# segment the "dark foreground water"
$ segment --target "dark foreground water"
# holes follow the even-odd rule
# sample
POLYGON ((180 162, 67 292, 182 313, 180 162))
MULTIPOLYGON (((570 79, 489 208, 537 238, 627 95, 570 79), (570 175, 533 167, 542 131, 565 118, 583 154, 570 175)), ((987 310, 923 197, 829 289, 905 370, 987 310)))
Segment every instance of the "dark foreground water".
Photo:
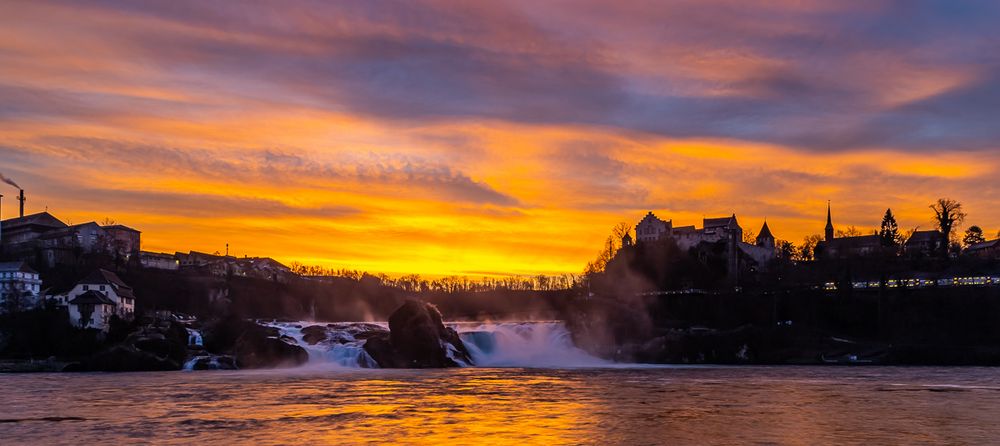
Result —
POLYGON ((129 374, 46 374, 0 375, 0 444, 166 444, 353 444, 362 443, 461 444, 984 444, 1000 442, 1000 368, 902 368, 708 367, 562 370, 518 369, 466 369, 427 371, 347 370, 308 371, 135 373, 129 374))

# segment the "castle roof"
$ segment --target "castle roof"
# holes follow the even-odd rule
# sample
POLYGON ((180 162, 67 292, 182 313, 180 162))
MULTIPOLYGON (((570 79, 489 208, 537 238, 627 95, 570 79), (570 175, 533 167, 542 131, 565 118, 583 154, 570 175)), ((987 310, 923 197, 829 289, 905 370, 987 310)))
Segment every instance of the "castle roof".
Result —
POLYGON ((771 232, 766 221, 766 219, 763 225, 757 238, 759 239, 764 238, 769 238, 773 239, 774 237, 771 232))
POLYGON ((729 227, 733 225, 738 225, 737 219, 734 213, 731 217, 713 218, 707 218, 703 220, 703 228, 705 229, 723 227, 729 227))

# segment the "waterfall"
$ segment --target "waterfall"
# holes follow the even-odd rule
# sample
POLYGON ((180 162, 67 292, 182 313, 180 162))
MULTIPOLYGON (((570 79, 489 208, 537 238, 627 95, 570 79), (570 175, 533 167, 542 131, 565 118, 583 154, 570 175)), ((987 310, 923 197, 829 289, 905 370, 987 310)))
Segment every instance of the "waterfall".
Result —
POLYGON ((458 331, 476 366, 485 367, 513 367, 560 368, 606 366, 608 362, 592 356, 575 346, 569 331, 562 322, 554 321, 538 322, 468 323, 453 324, 454 328, 458 331))
POLYGON ((202 334, 198 330, 187 328, 188 336, 188 345, 192 347, 203 347, 203 339, 202 334))
POLYGON ((363 348, 365 341, 369 336, 388 331, 388 324, 364 323, 340 323, 320 324, 308 322, 296 323, 270 323, 266 325, 278 328, 281 335, 295 340, 297 344, 305 349, 309 355, 309 362, 349 368, 378 368, 378 365, 363 348), (318 341, 309 342, 310 331, 314 333, 318 341))
MULTIPOLYGON (((472 358, 473 364, 468 364, 458 361, 462 366, 493 367, 560 368, 609 366, 610 362, 591 356, 574 345, 570 333, 563 323, 558 321, 528 321, 524 322, 484 323, 448 323, 459 335, 472 358)), ((308 352, 310 364, 319 364, 350 368, 378 368, 378 365, 364 349, 364 344, 369 337, 388 332, 388 326, 384 323, 360 323, 272 322, 265 325, 277 328, 282 335, 292 339, 308 352)), ((449 343, 449 356, 454 358, 452 348, 449 343)))

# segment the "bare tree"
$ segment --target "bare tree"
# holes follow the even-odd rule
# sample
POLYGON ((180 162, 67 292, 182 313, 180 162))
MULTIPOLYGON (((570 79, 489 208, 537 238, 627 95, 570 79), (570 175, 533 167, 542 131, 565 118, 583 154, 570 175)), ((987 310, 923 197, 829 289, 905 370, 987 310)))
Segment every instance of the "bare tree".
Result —
POLYGON ((612 237, 617 240, 617 243, 621 243, 622 239, 627 235, 631 236, 632 227, 628 223, 624 222, 619 222, 613 227, 612 232, 612 237))
POLYGON ((856 227, 852 225, 843 230, 837 230, 837 238, 852 237, 857 237, 863 235, 861 230, 856 227))
POLYGON ((823 236, 816 234, 806 237, 799 249, 795 260, 804 261, 808 261, 815 260, 816 250, 818 243, 824 240, 823 236))
POLYGON ((952 235, 955 227, 961 224, 967 216, 962 208, 962 204, 955 200, 947 198, 939 198, 935 203, 929 206, 935 213, 935 221, 942 236, 942 254, 947 256, 952 235))
POLYGON ((752 230, 748 229, 743 231, 743 242, 748 244, 755 245, 756 243, 757 234, 752 230))

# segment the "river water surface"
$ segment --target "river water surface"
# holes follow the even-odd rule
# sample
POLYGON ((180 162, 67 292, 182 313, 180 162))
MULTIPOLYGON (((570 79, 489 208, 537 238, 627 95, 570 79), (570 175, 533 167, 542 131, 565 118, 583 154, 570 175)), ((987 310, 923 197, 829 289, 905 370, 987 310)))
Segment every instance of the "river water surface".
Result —
POLYGON ((100 374, 42 374, 0 375, 0 444, 154 443, 159 444, 365 444, 370 443, 451 444, 984 444, 1000 442, 1000 370, 987 368, 779 367, 628 367, 567 369, 473 368, 438 370, 318 369, 100 374))

